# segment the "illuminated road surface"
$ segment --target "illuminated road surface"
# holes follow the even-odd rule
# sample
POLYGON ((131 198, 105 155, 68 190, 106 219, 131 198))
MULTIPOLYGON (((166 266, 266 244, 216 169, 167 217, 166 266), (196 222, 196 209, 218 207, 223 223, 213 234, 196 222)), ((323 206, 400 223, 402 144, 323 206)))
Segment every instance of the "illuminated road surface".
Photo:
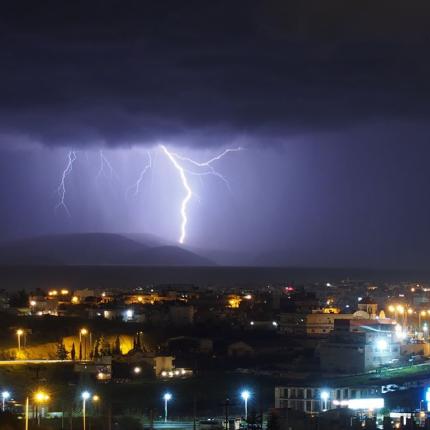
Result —
POLYGON ((73 363, 73 361, 71 360, 44 360, 38 359, 40 360, 34 359, 36 360, 1 360, 0 362, 0 366, 4 366, 28 364, 49 364, 68 363, 73 363))

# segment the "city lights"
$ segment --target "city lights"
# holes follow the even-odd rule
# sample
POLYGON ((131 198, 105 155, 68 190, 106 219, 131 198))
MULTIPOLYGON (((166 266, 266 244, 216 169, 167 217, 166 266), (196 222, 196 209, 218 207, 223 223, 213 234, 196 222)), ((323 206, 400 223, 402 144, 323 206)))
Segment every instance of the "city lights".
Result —
POLYGON ((375 410, 384 408, 384 399, 382 398, 365 398, 361 399, 352 399, 348 400, 348 406, 350 409, 357 410, 375 410))

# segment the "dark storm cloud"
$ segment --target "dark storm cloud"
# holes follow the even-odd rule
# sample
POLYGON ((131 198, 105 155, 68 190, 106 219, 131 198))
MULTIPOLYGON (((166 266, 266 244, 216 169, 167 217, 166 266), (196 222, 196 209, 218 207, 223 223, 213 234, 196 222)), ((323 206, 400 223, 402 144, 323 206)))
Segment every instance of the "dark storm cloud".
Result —
POLYGON ((242 135, 279 139, 291 134, 343 128, 353 125, 396 119, 405 122, 425 121, 429 112, 429 83, 430 62, 428 54, 430 6, 425 1, 363 1, 359 2, 331 1, 177 1, 103 1, 12 2, 1 7, 0 136, 4 144, 18 140, 40 142, 47 145, 80 145, 97 144, 124 145, 168 139, 203 145, 219 144, 220 139, 242 135))

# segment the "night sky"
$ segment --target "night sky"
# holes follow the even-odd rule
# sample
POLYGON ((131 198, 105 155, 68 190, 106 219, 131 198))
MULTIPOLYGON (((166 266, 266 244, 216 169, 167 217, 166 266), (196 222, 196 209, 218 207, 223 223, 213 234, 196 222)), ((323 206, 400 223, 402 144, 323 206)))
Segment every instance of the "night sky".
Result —
POLYGON ((18 1, 0 5, 0 237, 4 240, 54 233, 93 232, 150 233, 176 242, 180 227, 180 205, 185 193, 177 171, 160 150, 160 144, 181 155, 203 162, 229 148, 243 147, 242 151, 228 154, 213 166, 230 181, 230 190, 219 177, 187 174, 194 193, 188 208, 187 246, 264 255, 266 261, 291 265, 428 268, 430 261, 430 55, 430 5, 428 1, 303 1, 270 0, 224 1, 18 1), (66 202, 70 215, 58 203, 57 189, 71 149, 76 151, 76 160, 66 182, 66 202), (148 161, 148 150, 153 162, 135 196, 131 188, 148 161), (108 163, 100 174, 100 149, 108 163))

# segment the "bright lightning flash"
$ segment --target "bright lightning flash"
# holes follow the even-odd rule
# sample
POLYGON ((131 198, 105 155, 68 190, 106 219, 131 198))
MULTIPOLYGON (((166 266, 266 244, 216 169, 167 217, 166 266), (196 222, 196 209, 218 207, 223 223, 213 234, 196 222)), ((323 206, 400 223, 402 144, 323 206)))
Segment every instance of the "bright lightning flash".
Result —
POLYGON ((186 228, 188 220, 187 215, 187 207, 190 200, 193 194, 187 179, 184 169, 177 161, 174 155, 168 151, 164 145, 161 145, 161 148, 166 155, 174 166, 178 171, 183 185, 186 191, 186 195, 182 201, 181 206, 181 211, 180 209, 182 219, 181 228, 181 233, 179 239, 179 243, 183 244, 185 240, 186 236, 186 228))
POLYGON ((227 149, 218 155, 204 162, 199 162, 194 160, 169 151, 164 145, 159 145, 174 166, 178 171, 184 188, 186 192, 186 194, 181 204, 181 210, 180 210, 182 219, 181 228, 181 233, 179 239, 179 243, 183 244, 186 238, 186 229, 188 221, 187 210, 188 204, 194 194, 187 179, 186 173, 200 177, 210 175, 215 176, 222 180, 230 191, 230 185, 227 179, 213 167, 213 163, 220 160, 228 154, 232 152, 237 152, 244 149, 240 147, 227 149), (199 168, 199 171, 192 170, 191 168, 187 168, 178 162, 181 161, 195 167, 199 168))
POLYGON ((189 169, 185 169, 186 172, 197 176, 205 176, 210 175, 215 176, 222 180, 231 192, 230 182, 219 172, 214 168, 212 164, 217 161, 222 159, 223 157, 232 152, 237 152, 243 150, 242 146, 235 148, 228 148, 218 155, 205 162, 198 162, 194 160, 187 157, 184 157, 176 153, 171 153, 175 158, 188 163, 199 168, 203 168, 203 171, 197 172, 193 171, 189 169))
POLYGON ((73 169, 73 164, 77 157, 75 151, 69 151, 68 156, 68 160, 65 168, 62 174, 59 186, 58 185, 57 192, 59 197, 59 201, 55 207, 56 210, 63 206, 66 213, 70 216, 70 212, 65 202, 66 194, 66 179, 71 173, 73 169))

